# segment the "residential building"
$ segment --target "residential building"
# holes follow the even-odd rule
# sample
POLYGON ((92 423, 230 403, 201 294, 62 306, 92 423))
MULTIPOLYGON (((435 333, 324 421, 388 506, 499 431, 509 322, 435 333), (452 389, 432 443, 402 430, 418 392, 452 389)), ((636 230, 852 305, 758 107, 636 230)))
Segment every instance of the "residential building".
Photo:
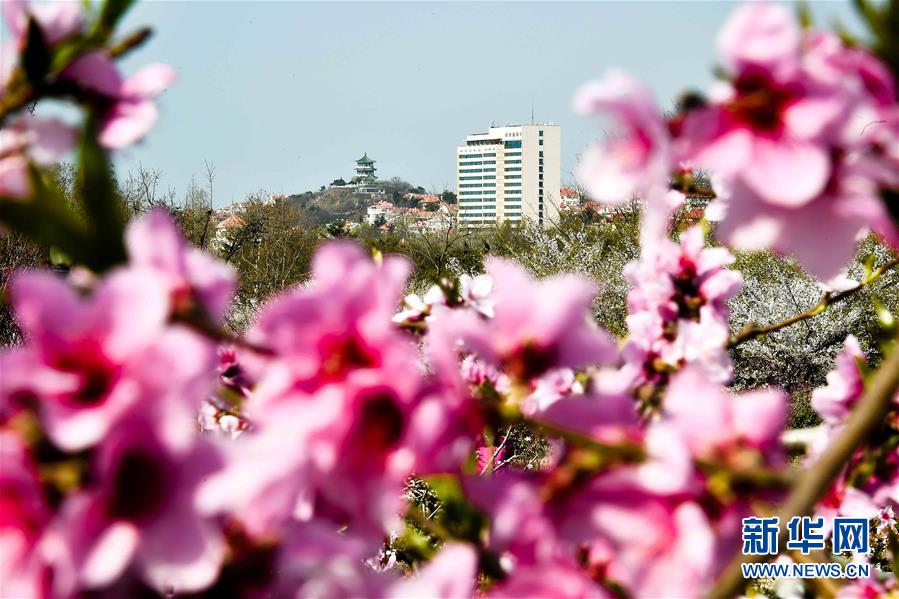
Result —
POLYGON ((454 227, 456 207, 439 201, 435 203, 428 202, 426 208, 399 207, 388 201, 381 201, 368 207, 366 218, 368 223, 374 225, 383 220, 382 226, 393 225, 398 225, 420 230, 444 230, 454 227))
POLYGON ((465 225, 485 225, 507 221, 516 222, 526 219, 544 225, 558 222, 560 199, 560 126, 547 124, 531 124, 488 128, 488 132, 467 135, 466 144, 458 147, 456 151, 458 212, 459 223, 465 225))
POLYGON ((394 206, 391 202, 385 201, 381 201, 372 205, 367 208, 367 212, 366 219, 369 224, 375 224, 382 216, 386 222, 387 221, 389 212, 393 210, 394 206))
POLYGON ((564 210, 564 209, 576 207, 581 204, 581 195, 576 188, 568 187, 562 187, 560 190, 560 208, 564 210))

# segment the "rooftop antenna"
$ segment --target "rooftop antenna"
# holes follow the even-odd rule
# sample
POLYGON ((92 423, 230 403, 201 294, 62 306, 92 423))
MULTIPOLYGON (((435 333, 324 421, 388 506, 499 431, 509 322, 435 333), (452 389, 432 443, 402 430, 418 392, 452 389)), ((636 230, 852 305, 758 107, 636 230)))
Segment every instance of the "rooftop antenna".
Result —
POLYGON ((534 104, 533 99, 532 97, 531 108, 531 124, 533 125, 535 124, 534 119, 534 104))

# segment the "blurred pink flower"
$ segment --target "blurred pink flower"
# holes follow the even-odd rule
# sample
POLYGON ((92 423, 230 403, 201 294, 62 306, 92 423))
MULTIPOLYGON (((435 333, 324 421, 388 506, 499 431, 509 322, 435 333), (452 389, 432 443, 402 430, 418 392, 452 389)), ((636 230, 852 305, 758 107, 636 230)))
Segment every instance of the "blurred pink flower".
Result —
POLYGON ((563 275, 543 281, 534 281, 522 267, 512 262, 491 257, 487 261, 487 272, 494 281, 495 317, 485 320, 465 312, 444 312, 431 323, 431 354, 441 364, 453 361, 448 356, 461 349, 472 352, 481 360, 498 367, 513 380, 526 381, 539 376, 552 368, 567 367, 573 368, 612 361, 617 355, 617 348, 607 334, 599 329, 590 317, 590 308, 595 292, 593 284, 585 279, 572 275, 563 275))
POLYGON ((489 548, 498 554, 500 563, 508 576, 514 579, 531 568, 537 568, 556 561, 574 560, 574 546, 566 543, 560 539, 546 507, 539 494, 541 480, 538 476, 504 470, 491 477, 471 476, 463 479, 463 486, 469 500, 490 519, 489 548))
POLYGON ((39 485, 37 469, 21 438, 13 431, 1 430, 0 435, 0 559, 0 578, 4 597, 39 597, 48 595, 41 556, 38 546, 49 520, 50 514, 39 485))
POLYGON ((232 300, 236 284, 236 274, 233 268, 203 251, 187 243, 169 215, 163 209, 156 209, 130 223, 126 232, 126 242, 130 263, 134 266, 150 270, 157 274, 168 291, 173 311, 181 315, 192 315, 198 307, 211 322, 217 324, 224 318, 232 300))
POLYGON ((386 592, 386 597, 390 599, 418 599, 426 597, 436 599, 455 599, 474 596, 478 569, 478 555, 471 546, 456 542, 447 542, 431 560, 422 566, 416 574, 392 584, 386 592))
POLYGON ((708 517, 698 504, 671 496, 655 494, 633 484, 633 480, 626 476, 620 477, 614 472, 607 476, 600 475, 554 508, 559 533, 571 543, 599 544, 606 548, 608 563, 603 567, 604 576, 611 582, 621 584, 636 596, 667 596, 692 597, 701 595, 715 574, 716 539, 714 531, 708 517))
POLYGON ((171 438, 183 440, 192 433, 193 414, 208 393, 214 376, 214 345, 183 329, 165 326, 169 306, 163 285, 150 271, 120 270, 107 276, 89 298, 82 298, 59 277, 42 271, 16 275, 11 285, 11 299, 27 344, 0 354, 0 366, 4 373, 4 384, 0 393, 4 413, 33 401, 51 440, 63 450, 76 451, 98 443, 114 426, 117 421, 142 401, 142 409, 160 416, 171 438))
POLYGON ((467 274, 462 274, 459 278, 460 298, 463 305, 468 307, 475 311, 485 318, 492 318, 494 315, 494 307, 495 303, 492 297, 493 285, 493 280, 487 275, 478 275, 473 277, 467 274))
POLYGON ((103 113, 98 140, 104 146, 110 149, 120 149, 140 141, 154 125, 158 117, 158 110, 152 100, 175 81, 175 73, 169 66, 162 64, 153 64, 145 66, 124 81, 114 64, 103 51, 95 50, 81 56, 63 70, 61 76, 76 82, 82 87, 106 97, 109 103, 103 113))
POLYGON ((21 117, 8 127, 4 128, 0 137, 0 196, 15 198, 26 198, 31 191, 30 176, 28 170, 29 160, 40 166, 50 166, 71 150, 75 144, 77 134, 75 129, 54 118, 21 117))
POLYGON ((169 445, 144 415, 136 414, 123 420, 98 447, 90 485, 67 498, 61 509, 61 518, 70 555, 78 576, 78 586, 89 589, 103 588, 119 579, 132 564, 145 582, 160 592, 185 592, 201 590, 215 581, 224 553, 224 545, 217 527, 196 509, 196 493, 201 482, 222 466, 222 458, 211 443, 201 438, 183 447, 169 445))
POLYGON ((860 365, 865 363, 866 359, 860 348, 858 341, 853 335, 849 335, 845 340, 843 349, 837 357, 835 369, 827 374, 827 385, 813 391, 811 399, 812 406, 828 426, 834 427, 843 423, 854 405, 860 397, 864 389, 860 365))
POLYGON ((877 577, 877 569, 872 567, 871 578, 849 581, 844 585, 840 587, 836 595, 836 599, 888 599, 899 591, 899 585, 895 578, 887 578, 882 580, 877 577))
POLYGON ((84 20, 82 4, 76 0, 34 3, 23 0, 5 0, 2 4, 4 18, 10 33, 15 39, 19 49, 23 48, 25 44, 29 19, 33 19, 40 28, 46 42, 52 45, 81 31, 84 20))
POLYGON ((772 389, 747 392, 735 395, 729 393, 721 385, 713 383, 696 367, 688 367, 673 375, 664 398, 662 423, 675 429, 686 444, 693 456, 737 466, 748 462, 742 456, 745 451, 758 452, 767 466, 775 468, 785 466, 785 453, 778 440, 786 425, 788 410, 788 398, 784 392, 772 389))
POLYGON ((798 25, 785 8, 763 4, 742 6, 734 12, 719 36, 719 43, 734 71, 733 83, 723 83, 714 91, 711 105, 691 111, 685 120, 682 133, 686 146, 685 159, 726 176, 737 176, 768 203, 795 208, 807 203, 824 189, 830 173, 828 128, 840 118, 846 105, 844 94, 834 90, 823 90, 802 71, 798 69, 798 25))
MULTIPOLYGON (((387 597, 389 588, 401 581, 385 573, 374 571, 363 564, 373 554, 370 542, 357 538, 350 533, 340 532, 331 521, 314 520, 303 524, 295 523, 281 529, 281 541, 270 561, 270 566, 260 571, 260 576, 255 579, 241 578, 236 583, 247 585, 240 596, 263 597, 387 597)), ((248 565, 252 568, 258 561, 258 557, 248 565)))
POLYGON ((737 248, 749 251, 757 251, 768 248, 795 255, 804 268, 820 280, 831 281, 845 268, 852 257, 859 239, 870 229, 883 235, 887 241, 896 244, 897 233, 886 207, 880 198, 878 181, 867 174, 869 164, 865 164, 861 156, 853 154, 835 160, 831 178, 826 189, 809 204, 793 208, 772 205, 756 194, 743 179, 735 179, 729 194, 723 196, 723 204, 726 208, 726 216, 719 228, 721 235, 737 248), (828 251, 821 251, 822 244, 826 245, 828 251))
POLYGON ((798 53, 800 42, 800 29, 789 10, 784 6, 767 2, 748 2, 737 7, 718 34, 717 41, 718 49, 727 67, 735 73, 756 68, 762 69, 781 79, 792 76, 798 66, 798 53))
POLYGON ((667 188, 672 166, 669 135, 664 121, 647 88, 624 72, 612 71, 602 80, 587 83, 578 90, 574 100, 575 111, 583 115, 609 112, 623 129, 616 136, 588 148, 577 168, 576 176, 580 184, 584 186, 592 199, 602 202, 617 203, 624 202, 638 195, 648 195, 654 190, 667 188))
POLYGON ((472 355, 468 355, 463 358, 460 364, 460 372, 463 379, 473 387, 477 387, 487 382, 495 389, 501 393, 509 390, 511 384, 508 376, 504 374, 491 364, 486 363, 472 355))
MULTIPOLYGON (((280 364, 290 370, 296 386, 310 390, 332 382, 342 381, 359 371, 375 369, 405 373, 410 376, 417 375, 417 352, 409 339, 393 326, 391 320, 409 272, 409 264, 402 257, 388 256, 378 266, 354 243, 331 242, 319 249, 312 260, 313 277, 311 286, 284 292, 264 307, 247 335, 248 340, 273 349, 280 364)), ((249 358, 247 366, 252 370, 249 358)))
POLYGON ((629 393, 601 390, 591 384, 588 389, 584 389, 569 369, 552 370, 535 381, 533 392, 523 400, 521 407, 522 413, 531 420, 548 423, 610 443, 640 437, 636 403, 629 393))
POLYGON ((899 130, 894 83, 885 66, 863 48, 847 48, 835 34, 813 31, 801 33, 798 25, 784 7, 753 2, 737 9, 719 37, 719 46, 734 75, 733 82, 720 84, 711 94, 711 104, 688 112, 679 145, 683 157, 724 176, 726 216, 720 229, 725 240, 739 249, 756 250, 771 247, 782 253, 793 253, 810 272, 825 281, 835 277, 850 259, 860 236, 872 229, 894 245, 899 243, 899 232, 880 197, 879 188, 899 186, 899 130), (827 252, 819 251, 822 243, 829 247, 827 252))

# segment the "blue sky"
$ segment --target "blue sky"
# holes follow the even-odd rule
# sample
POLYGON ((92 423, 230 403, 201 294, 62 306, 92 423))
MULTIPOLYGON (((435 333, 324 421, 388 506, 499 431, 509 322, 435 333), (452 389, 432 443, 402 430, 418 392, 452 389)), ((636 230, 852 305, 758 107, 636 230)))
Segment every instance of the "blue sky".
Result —
MULTIPOLYGON (((562 125, 562 180, 569 179, 579 151, 603 133, 598 122, 573 115, 571 97, 579 85, 613 67, 624 68, 646 81, 666 109, 686 86, 705 88, 711 81, 715 33, 735 5, 722 2, 483 3, 384 3, 230 2, 198 1, 141 2, 126 18, 126 26, 152 25, 157 35, 123 64, 128 72, 147 62, 162 61, 175 66, 180 80, 160 98, 162 119, 144 143, 117 156, 120 176, 139 163, 163 171, 164 184, 182 191, 195 173, 200 179, 206 159, 216 165, 216 204, 223 205, 259 190, 280 193, 302 192, 351 174, 354 160, 364 152, 376 159, 382 177, 398 176, 432 190, 454 187, 454 149, 468 133, 484 130, 492 123, 529 122, 532 102, 537 120, 562 125)), ((813 3, 818 22, 855 21, 847 3, 813 3)))

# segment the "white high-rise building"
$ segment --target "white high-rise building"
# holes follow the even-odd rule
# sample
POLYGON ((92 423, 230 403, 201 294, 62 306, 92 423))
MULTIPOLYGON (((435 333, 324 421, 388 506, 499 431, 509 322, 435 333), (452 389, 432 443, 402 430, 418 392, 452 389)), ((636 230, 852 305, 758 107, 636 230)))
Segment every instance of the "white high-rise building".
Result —
POLYGON ((546 225, 558 222, 560 199, 560 127, 556 125, 532 124, 489 128, 487 132, 467 136, 466 145, 457 147, 457 194, 459 205, 459 224, 482 225, 509 221, 516 222, 526 218, 534 222, 546 225))

